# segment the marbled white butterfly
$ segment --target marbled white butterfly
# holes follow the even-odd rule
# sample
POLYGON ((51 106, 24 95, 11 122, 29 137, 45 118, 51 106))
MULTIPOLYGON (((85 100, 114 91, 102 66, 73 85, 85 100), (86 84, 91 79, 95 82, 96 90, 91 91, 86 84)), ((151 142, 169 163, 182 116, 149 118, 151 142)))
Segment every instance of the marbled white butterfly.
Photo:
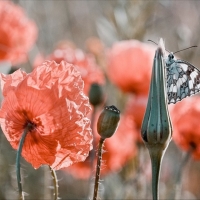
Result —
MULTIPOLYGON (((173 53, 171 52, 165 59, 167 80, 167 86, 168 104, 173 103, 177 103, 177 102, 182 100, 182 99, 200 92, 200 70, 198 69, 188 62, 183 60, 177 59, 174 56, 175 53, 188 49, 188 48, 184 49, 173 53)), ((198 46, 191 46, 193 47, 189 47, 189 48, 196 47, 198 46)), ((148 40, 152 42, 154 41, 150 40, 148 40)))

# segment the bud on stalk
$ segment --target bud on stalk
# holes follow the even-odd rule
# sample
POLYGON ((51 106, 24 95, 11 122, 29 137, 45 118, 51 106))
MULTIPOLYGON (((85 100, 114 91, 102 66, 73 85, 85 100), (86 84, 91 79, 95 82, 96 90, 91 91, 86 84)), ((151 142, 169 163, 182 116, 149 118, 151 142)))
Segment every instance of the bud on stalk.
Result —
POLYGON ((118 126, 120 118, 120 112, 116 107, 112 105, 113 106, 106 106, 100 115, 97 124, 97 130, 99 134, 102 138, 108 138, 112 136, 115 132, 118 126))
POLYGON ((149 151, 151 159, 152 167, 152 185, 153 199, 156 200, 158 199, 158 182, 160 169, 162 158, 166 149, 170 142, 172 137, 172 127, 168 110, 167 98, 166 93, 166 76, 165 65, 163 56, 165 50, 164 48, 164 44, 162 39, 160 39, 160 43, 158 48, 155 54, 152 72, 151 82, 148 100, 147 106, 146 110, 141 129, 141 134, 144 142, 149 151))
POLYGON ((101 137, 99 142, 98 153, 96 170, 95 181, 94 189, 93 200, 97 200, 98 186, 99 184, 100 172, 102 157, 103 145, 106 138, 110 138, 115 132, 117 130, 120 119, 120 112, 116 107, 112 105, 113 106, 106 106, 100 115, 97 124, 97 130, 99 134, 101 137))
POLYGON ((93 83, 90 88, 89 93, 89 101, 94 107, 100 105, 103 101, 103 93, 102 86, 96 83, 93 83))

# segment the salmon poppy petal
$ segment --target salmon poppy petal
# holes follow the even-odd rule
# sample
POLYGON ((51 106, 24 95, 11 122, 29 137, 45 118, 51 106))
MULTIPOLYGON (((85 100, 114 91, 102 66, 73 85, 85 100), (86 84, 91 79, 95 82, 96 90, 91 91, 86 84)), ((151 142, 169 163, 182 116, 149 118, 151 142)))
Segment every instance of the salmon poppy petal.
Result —
POLYGON ((143 95, 148 94, 149 87, 151 75, 152 63, 155 52, 155 48, 152 45, 143 43, 136 40, 128 40, 124 41, 116 42, 112 47, 108 53, 108 61, 107 74, 111 82, 112 82, 122 90, 122 91, 137 94, 143 95))
POLYGON ((19 6, 10 1, 0 1, 0 17, 1 21, 0 32, 0 60, 5 60, 9 61, 14 65, 25 62, 28 58, 27 54, 31 49, 37 38, 37 34, 38 30, 36 25, 32 20, 28 19, 22 7, 19 6))
POLYGON ((0 75, 1 77, 0 82, 1 80, 1 87, 3 94, 4 98, 6 96, 8 91, 14 90, 21 81, 25 78, 27 74, 20 69, 14 72, 14 73, 9 75, 9 76, 2 74, 0 75))
MULTIPOLYGON (((138 130, 136 130, 134 122, 131 121, 131 119, 126 117, 127 116, 122 115, 121 118, 118 129, 116 131, 115 135, 110 138, 106 140, 104 147, 104 152, 102 156, 102 157, 104 164, 101 169, 101 175, 105 175, 111 172, 118 171, 129 161, 137 154, 137 149, 135 137, 136 133, 134 133, 138 130)), ((86 179, 90 177, 91 175, 91 170, 92 162, 91 164, 92 159, 93 159, 93 165, 94 167, 96 163, 96 159, 92 158, 92 153, 91 153, 84 162, 80 162, 73 165, 66 169, 67 172, 71 173, 74 177, 82 179, 86 179)), ((96 138, 96 142, 98 142, 100 138, 99 134, 98 134, 96 129, 94 129, 94 133, 96 138)), ((97 124, 98 117, 100 113, 97 113, 95 117, 95 123, 93 124, 97 124)), ((98 145, 94 146, 96 152, 97 150, 98 145)))
POLYGON ((98 65, 97 65, 93 56, 89 54, 85 54, 82 50, 75 48, 74 48, 70 45, 64 46, 66 47, 61 46, 54 50, 50 56, 49 54, 48 59, 56 61, 58 63, 62 62, 63 60, 70 63, 75 65, 78 70, 79 71, 80 71, 82 79, 84 80, 84 91, 87 95, 92 84, 95 83, 102 85, 105 83, 105 80, 103 72, 98 65))
POLYGON ((199 122, 200 112, 200 98, 198 95, 186 99, 176 104, 171 106, 171 113, 172 121, 174 129, 173 136, 173 140, 177 145, 177 146, 186 151, 191 151, 192 157, 198 160, 200 159, 200 126, 199 122))
POLYGON ((0 112, 0 121, 2 129, 6 137, 14 149, 17 149, 24 129, 28 123, 32 123, 35 127, 27 134, 21 155, 36 168, 43 164, 47 164, 57 170, 61 168, 66 167, 76 162, 85 160, 92 147, 92 137, 89 120, 85 117, 90 110, 88 98, 83 93, 83 82, 79 72, 71 65, 64 62, 57 64, 54 61, 50 62, 48 61, 35 68, 33 72, 29 74, 25 74, 20 70, 18 70, 12 74, 6 76, 1 74, 1 80, 3 93, 5 95, 0 112))

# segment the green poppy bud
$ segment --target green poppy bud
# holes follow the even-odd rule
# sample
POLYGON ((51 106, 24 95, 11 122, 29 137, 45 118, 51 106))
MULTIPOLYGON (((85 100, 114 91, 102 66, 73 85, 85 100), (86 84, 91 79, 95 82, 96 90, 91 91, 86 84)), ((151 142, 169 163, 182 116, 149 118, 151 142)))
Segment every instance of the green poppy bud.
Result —
POLYGON ((170 118, 168 110, 167 98, 166 93, 166 81, 165 66, 163 58, 163 52, 164 52, 163 48, 159 47, 156 52, 154 60, 151 82, 147 106, 141 130, 142 136, 143 139, 147 147, 148 146, 154 145, 162 146, 163 150, 166 148, 171 140, 172 134, 172 127, 170 118))
POLYGON ((100 115, 97 124, 97 130, 101 138, 108 138, 112 136, 115 132, 117 130, 120 118, 120 112, 116 107, 112 105, 113 106, 106 106, 100 115))
POLYGON ((155 54, 152 73, 151 82, 148 100, 147 106, 146 110, 141 129, 141 134, 144 142, 149 152, 151 158, 152 168, 152 185, 153 199, 155 200, 159 199, 158 196, 158 185, 159 175, 162 158, 167 147, 171 140, 172 136, 172 127, 168 110, 166 86, 166 77, 164 57, 164 50, 165 52, 163 40, 161 38, 160 44, 155 54))
POLYGON ((102 103, 103 99, 103 93, 102 88, 99 84, 95 83, 93 83, 90 88, 89 93, 89 103, 90 101, 91 105, 96 106, 102 103))

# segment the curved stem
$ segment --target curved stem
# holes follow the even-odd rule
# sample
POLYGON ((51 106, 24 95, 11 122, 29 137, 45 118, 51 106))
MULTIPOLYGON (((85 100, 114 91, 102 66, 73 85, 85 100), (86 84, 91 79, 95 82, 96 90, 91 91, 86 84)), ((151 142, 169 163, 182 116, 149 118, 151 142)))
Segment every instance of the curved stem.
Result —
POLYGON ((20 168, 20 162, 21 154, 23 146, 26 136, 29 131, 26 127, 26 129, 24 131, 20 140, 17 152, 16 161, 16 171, 17 179, 19 194, 19 198, 20 200, 24 200, 24 197, 22 189, 21 177, 20 168))
POLYGON ((96 171, 95 182, 94 189, 93 200, 97 200, 98 186, 99 184, 100 172, 102 157, 103 144, 105 140, 106 139, 100 138, 98 150, 98 155, 97 162, 96 171))
POLYGON ((54 170, 49 166, 50 171, 52 176, 54 187, 54 200, 57 200, 58 198, 58 186, 59 188, 58 183, 57 176, 55 170, 54 170))

